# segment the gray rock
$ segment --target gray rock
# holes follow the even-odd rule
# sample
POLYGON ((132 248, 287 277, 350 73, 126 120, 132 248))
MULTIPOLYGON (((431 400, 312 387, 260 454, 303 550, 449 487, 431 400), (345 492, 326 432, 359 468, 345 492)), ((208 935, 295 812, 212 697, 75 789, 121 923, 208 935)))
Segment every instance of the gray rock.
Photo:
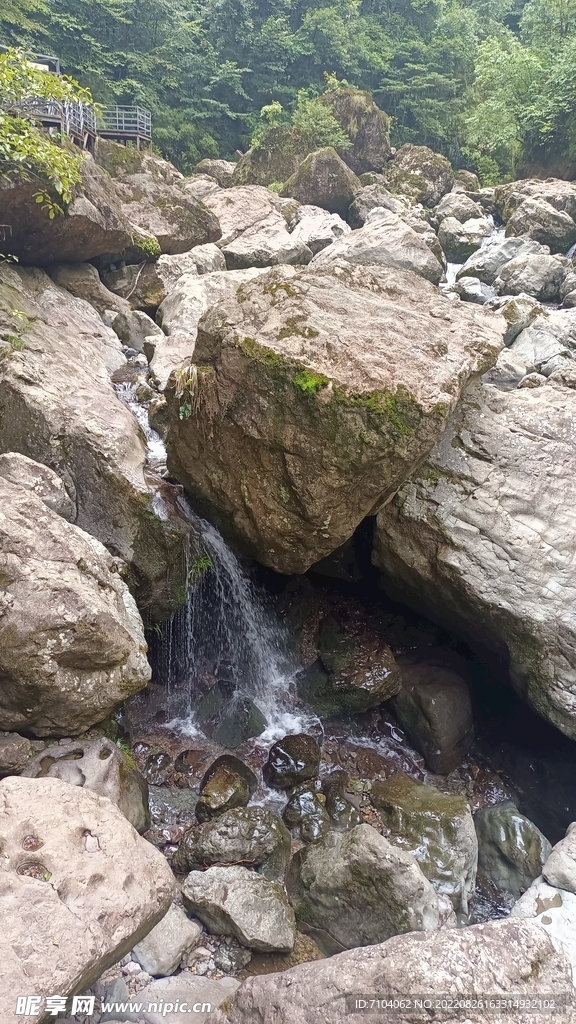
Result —
POLYGON ((450 192, 444 196, 434 210, 434 216, 439 224, 446 218, 452 218, 462 223, 472 219, 484 218, 484 209, 480 204, 461 192, 450 192))
POLYGON ((406 213, 408 208, 406 203, 397 198, 381 183, 374 183, 365 186, 356 194, 347 214, 349 222, 353 228, 361 228, 365 223, 369 214, 372 210, 382 208, 401 216, 406 213))
POLYGON ((60 477, 48 467, 36 462, 17 452, 10 452, 0 455, 0 477, 16 485, 30 490, 49 508, 66 520, 70 521, 75 518, 75 510, 74 505, 60 477))
POLYGON ((533 319, 530 325, 520 332, 511 345, 511 351, 529 366, 533 367, 540 372, 546 363, 556 356, 562 356, 570 360, 576 356, 576 311, 568 310, 554 310, 552 311, 543 311, 533 319))
POLYGON ((195 173, 208 175, 216 180, 221 187, 226 187, 230 185, 232 181, 232 177, 237 166, 238 165, 234 162, 221 159, 205 158, 196 165, 195 173))
POLYGON ((576 689, 573 666, 576 655, 576 617, 573 613, 573 595, 576 589, 571 545, 567 540, 575 530, 576 476, 572 438, 576 425, 576 396, 573 389, 555 381, 541 388, 506 391, 481 383, 468 389, 453 420, 426 463, 377 516, 373 562, 384 570, 387 589, 444 621, 472 641, 483 645, 506 659, 515 691, 542 716, 576 739, 576 689))
POLYGON ((463 276, 457 280, 452 290, 464 301, 471 302, 481 305, 483 305, 493 299, 496 293, 492 287, 485 284, 475 277, 463 276))
POLYGON ((336 239, 350 232, 351 228, 338 214, 330 214, 319 207, 311 206, 300 206, 297 210, 289 225, 291 232, 292 239, 305 245, 314 255, 330 244, 336 239))
POLYGON ((239 236, 233 240, 221 246, 228 270, 238 270, 250 267, 267 267, 281 264, 302 265, 309 263, 312 258, 312 252, 297 233, 289 233, 285 219, 280 212, 274 210, 252 227, 248 228, 239 236))
POLYGON ((258 224, 264 222, 275 212, 280 212, 288 222, 293 216, 299 204, 289 200, 283 199, 265 187, 257 185, 244 185, 217 191, 206 197, 205 205, 216 215, 223 233, 218 245, 222 248, 232 243, 247 230, 257 230, 258 224))
POLYGON ((474 740, 474 727, 470 694, 466 681, 454 671, 437 665, 424 663, 409 664, 403 663, 401 667, 401 688, 392 701, 394 712, 400 723, 407 732, 417 748, 424 756, 429 769, 440 774, 447 774, 458 767, 474 740))
POLYGON ((536 241, 520 238, 504 238, 498 237, 483 246, 468 259, 457 274, 458 279, 467 276, 476 277, 486 284, 493 285, 501 268, 515 258, 522 255, 549 254, 549 248, 541 245, 536 241))
POLYGON ((517 295, 525 293, 541 301, 551 302, 560 298, 560 292, 566 269, 566 261, 558 256, 524 254, 516 257, 500 268, 498 277, 494 280, 494 287, 499 294, 506 295, 517 295))
POLYGON ((321 838, 329 832, 331 823, 325 805, 325 796, 315 788, 314 783, 307 782, 300 785, 293 790, 283 811, 283 820, 291 828, 297 830, 296 834, 305 842, 313 842, 321 838))
POLYGON ((166 977, 172 975, 178 966, 183 956, 198 944, 202 932, 201 925, 190 919, 181 907, 173 903, 163 919, 132 949, 132 956, 147 973, 155 977, 166 977))
POLYGON ((474 193, 478 192, 480 187, 477 175, 473 172, 463 169, 456 170, 454 175, 455 181, 455 188, 463 188, 467 191, 474 193))
POLYGON ((114 310, 119 313, 128 312, 130 307, 127 301, 108 289, 102 282, 96 267, 88 263, 59 263, 50 268, 50 275, 56 284, 64 288, 77 298, 87 301, 101 314, 106 310, 114 310))
POLYGON ((506 236, 527 236, 545 245, 549 246, 552 253, 565 253, 570 246, 576 241, 576 223, 568 213, 556 209, 548 202, 541 198, 526 198, 516 209, 507 222, 506 231, 506 236))
POLYGON ((325 806, 332 826, 339 830, 352 828, 362 823, 362 818, 357 808, 361 798, 352 792, 352 787, 349 788, 349 777, 346 772, 336 769, 322 780, 322 791, 325 797, 325 806))
POLYGON ((142 623, 133 599, 119 574, 117 563, 99 542, 62 518, 29 489, 10 483, 0 476, 2 587, 0 594, 0 678, 0 728, 11 731, 22 729, 37 736, 74 735, 104 719, 124 698, 144 687, 150 676, 142 623))
MULTIPOLYGON (((225 1008, 211 1015, 207 1024, 251 1024, 255 1021, 272 1021, 276 1024, 346 1024, 353 1020, 361 1021, 369 1017, 365 1009, 356 1014, 350 1011, 350 996, 399 1000, 419 994, 480 997, 500 993, 508 998, 523 998, 554 993, 572 995, 573 991, 569 959, 557 952, 545 932, 530 922, 509 919, 465 928, 395 936, 383 944, 347 951, 338 956, 300 965, 282 973, 248 978, 225 1008)), ((386 1016, 396 1024, 414 1024, 419 1021, 447 1022, 446 1009, 416 1017, 413 1011, 395 1010, 386 1016)), ((486 1024, 486 1009, 467 1008, 451 1019, 473 1024, 486 1024)), ((534 1024, 534 1013, 518 1011, 513 1014, 514 1024, 534 1024)), ((489 1015, 490 1024, 508 1024, 510 1013, 489 1015)), ((541 1015, 538 1024, 554 1024, 558 1015, 541 1015)), ((384 1021, 384 1015, 377 1011, 373 1020, 384 1021)))
POLYGON ((207 770, 201 781, 199 798, 196 804, 196 817, 199 822, 203 822, 234 808, 245 806, 257 788, 257 779, 253 772, 241 761, 233 755, 225 754, 217 758, 207 770))
POLYGON ((474 824, 467 800, 464 796, 445 793, 411 779, 401 771, 384 782, 373 782, 371 799, 388 829, 387 835, 391 843, 413 854, 426 878, 431 882, 438 896, 449 899, 460 920, 466 921, 475 889, 478 860, 478 844, 474 824))
POLYGON ((522 204, 528 199, 533 199, 546 202, 556 210, 564 212, 576 220, 576 188, 575 183, 553 178, 544 179, 526 179, 501 185, 495 189, 494 198, 497 207, 503 219, 507 221, 518 208, 522 204))
POLYGON ((534 923, 545 931, 557 951, 568 958, 572 966, 573 976, 576 981, 576 895, 572 892, 549 885, 542 877, 536 879, 513 907, 511 913, 511 918, 526 920, 534 923))
POLYGON ((188 831, 182 839, 178 853, 178 870, 193 870, 217 864, 222 865, 241 863, 255 868, 269 881, 281 881, 284 877, 291 848, 290 835, 280 819, 272 812, 260 807, 243 807, 230 810, 188 831))
POLYGON ((129 310, 117 314, 111 324, 112 328, 118 336, 123 344, 139 352, 143 351, 145 340, 154 339, 153 344, 158 345, 164 337, 163 331, 145 312, 138 310, 129 310))
POLYGON ((297 852, 292 860, 287 877, 287 890, 298 920, 313 930, 315 935, 328 952, 381 942, 393 935, 408 931, 425 931, 437 928, 439 924, 438 898, 412 855, 394 846, 369 825, 363 824, 343 833, 333 833, 297 852))
POLYGON ((206 174, 195 174, 182 183, 183 190, 197 200, 202 201, 209 195, 222 190, 215 178, 206 174))
POLYGON ((148 788, 144 779, 135 766, 130 764, 117 745, 106 737, 91 740, 63 740, 47 747, 29 763, 22 773, 23 777, 36 778, 45 777, 56 778, 73 785, 87 788, 111 800, 139 833, 144 831, 151 825, 148 804, 148 788))
POLYGON ((188 972, 183 972, 177 976, 155 981, 140 990, 135 1001, 140 1002, 143 1010, 136 1013, 124 1012, 120 1020, 148 1024, 189 1024, 191 1019, 197 1024, 204 1024, 210 1014, 210 1010, 214 1011, 234 994, 240 983, 233 978, 211 979, 196 976, 188 972), (158 1006, 156 1010, 147 1008, 151 1006, 158 1006))
POLYGON ((539 387, 546 383, 546 377, 542 374, 534 372, 533 373, 527 374, 522 378, 518 385, 519 388, 532 388, 539 387))
POLYGON ((396 194, 404 195, 429 207, 435 207, 445 194, 451 191, 454 184, 454 174, 450 162, 443 156, 434 152, 429 147, 406 144, 399 148, 393 158, 384 169, 384 173, 388 187, 396 194))
POLYGON ((479 871, 494 882, 499 888, 511 893, 518 899, 521 895, 542 872, 542 868, 551 852, 550 843, 530 820, 519 811, 510 800, 481 809, 475 816, 475 823, 478 836, 478 859, 479 871))
POLYGON ((56 779, 7 778, 0 783, 0 826, 3 848, 0 950, 2 961, 2 984, 0 988, 0 1018, 7 1024, 17 1024, 21 1018, 15 1014, 15 995, 31 992, 43 998, 54 994, 55 977, 59 994, 67 996, 84 991, 146 935, 165 914, 173 898, 174 878, 163 854, 140 837, 112 802, 84 788, 70 786, 56 779))
POLYGON ((205 871, 193 871, 187 876, 182 889, 183 900, 189 911, 200 919, 210 932, 215 934, 235 936, 242 945, 263 952, 289 952, 293 949, 296 933, 294 915, 282 886, 278 883, 269 881, 261 875, 240 866, 219 867, 214 865, 205 871))
POLYGON ((397 215, 386 210, 377 209, 371 212, 364 226, 337 240, 314 257, 311 266, 329 266, 343 260, 351 264, 372 264, 412 271, 437 285, 442 277, 443 269, 423 239, 397 215))
POLYGON ((119 270, 109 271, 101 276, 103 281, 110 290, 125 298, 134 309, 148 310, 159 306, 184 274, 199 275, 226 270, 226 263, 221 251, 214 243, 196 246, 188 252, 172 256, 163 254, 157 260, 135 265, 128 265, 119 270))
POLYGON ((521 294, 509 299, 498 305, 498 310, 504 317, 507 323, 507 327, 504 336, 504 341, 507 346, 511 345, 521 332, 532 325, 536 318, 545 313, 544 309, 533 297, 521 294))
POLYGON ((551 885, 570 892, 576 894, 576 823, 572 823, 568 827, 565 838, 555 845, 544 865, 542 873, 545 881, 551 885))
POLYGON ((5 732, 0 734, 0 778, 9 775, 18 775, 26 765, 31 755, 32 749, 30 741, 28 738, 21 736, 17 733, 11 733, 5 732))
POLYGON ((280 193, 281 196, 296 199, 299 203, 321 207, 329 212, 345 217, 348 209, 356 194, 362 188, 358 178, 332 147, 326 147, 308 155, 295 172, 285 183, 280 193))
POLYGON ((474 253, 481 245, 483 240, 490 236, 493 231, 493 226, 487 218, 483 217, 468 220, 462 223, 453 217, 447 217, 441 221, 438 231, 438 239, 448 260, 458 262, 464 261, 474 253))
POLYGON ((526 364, 509 349, 504 349, 499 355, 495 366, 484 375, 482 379, 484 383, 494 385, 501 390, 508 391, 515 389, 523 378, 525 377, 529 369, 526 364))

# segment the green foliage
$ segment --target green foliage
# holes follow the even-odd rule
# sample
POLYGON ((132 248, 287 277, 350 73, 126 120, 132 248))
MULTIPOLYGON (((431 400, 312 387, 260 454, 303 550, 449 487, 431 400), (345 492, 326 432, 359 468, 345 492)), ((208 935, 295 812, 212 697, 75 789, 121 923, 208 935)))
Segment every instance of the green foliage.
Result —
POLYGON ((193 585, 197 584, 202 578, 213 566, 211 559, 207 556, 200 556, 189 566, 188 577, 189 583, 193 585))
POLYGON ((293 380, 295 387, 305 394, 314 395, 322 388, 329 384, 329 379, 323 375, 307 369, 304 369, 296 374, 293 380))
POLYGON ((149 257, 155 258, 161 255, 161 248, 156 238, 149 237, 147 238, 138 238, 135 243, 139 249, 149 257))
POLYGON ((332 113, 317 97, 310 98, 302 89, 298 94, 297 100, 291 117, 277 100, 263 107, 260 112, 260 122, 254 131, 251 140, 251 146, 258 146, 265 149, 269 143, 271 148, 276 148, 278 144, 278 128, 286 127, 286 143, 295 152, 307 153, 319 148, 330 146, 341 149, 348 149, 351 145, 349 138, 342 129, 332 113))

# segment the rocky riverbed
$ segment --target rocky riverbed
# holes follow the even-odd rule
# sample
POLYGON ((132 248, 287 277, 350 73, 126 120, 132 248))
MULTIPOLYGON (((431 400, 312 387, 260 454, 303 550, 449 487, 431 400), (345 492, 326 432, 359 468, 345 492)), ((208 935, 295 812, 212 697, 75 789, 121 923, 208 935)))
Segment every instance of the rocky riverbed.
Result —
MULTIPOLYGON (((237 164, 206 160, 189 179, 158 157, 101 141, 65 214, 51 221, 30 199, 29 183, 0 188, 0 221, 10 224, 13 261, 0 263, 0 777, 2 1021, 53 1019, 180 1024, 182 1002, 211 1005, 196 1016, 208 1024, 245 1024, 258 1018, 292 1024, 341 1024, 354 991, 400 998, 409 978, 417 993, 573 998, 576 939, 573 775, 576 733, 574 462, 576 353, 576 184, 555 179, 519 181, 489 189, 424 146, 390 150, 385 116, 357 96, 363 131, 343 154, 329 148, 295 157, 251 151, 237 164), (39 1000, 18 1009, 17 996, 39 1000)), ((466 1006, 467 1021, 480 1024, 482 1008, 466 1006)), ((403 1024, 424 1020, 405 1011, 394 1019, 403 1024)))

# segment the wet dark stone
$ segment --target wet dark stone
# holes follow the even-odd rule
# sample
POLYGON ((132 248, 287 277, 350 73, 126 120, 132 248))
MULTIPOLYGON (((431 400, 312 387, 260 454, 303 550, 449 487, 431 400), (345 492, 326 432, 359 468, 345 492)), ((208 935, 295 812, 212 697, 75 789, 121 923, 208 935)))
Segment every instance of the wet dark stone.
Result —
POLYGON ((354 804, 354 797, 347 789, 349 777, 346 771, 336 770, 323 780, 322 790, 326 800, 325 807, 333 827, 337 829, 345 829, 354 827, 362 822, 362 818, 357 808, 354 804))
POLYGON ((325 797, 314 783, 306 782, 296 788, 291 795, 283 812, 283 820, 291 828, 297 828, 301 839, 305 842, 312 842, 323 837, 330 829, 330 819, 325 807, 325 797))
POLYGON ((202 698, 197 709, 197 717, 205 733, 221 746, 234 749, 249 738, 260 735, 266 728, 267 724, 265 717, 250 698, 239 694, 232 696, 227 692, 228 683, 218 683, 202 698))
POLYGON ((195 810, 197 821, 204 822, 233 808, 247 805, 250 798, 257 788, 257 779, 253 772, 239 759, 231 755, 222 755, 213 762, 203 777, 200 788, 200 795, 195 810))
POLYGON ((291 789, 300 783, 316 777, 318 775, 320 760, 320 749, 314 737, 302 734, 288 736, 281 740, 274 743, 270 750, 268 759, 263 768, 263 776, 266 783, 271 786, 278 789, 291 789))
POLYGON ((148 757, 145 764, 143 774, 147 782, 152 785, 161 785, 166 781, 169 768, 172 762, 170 756, 164 752, 158 751, 148 757))

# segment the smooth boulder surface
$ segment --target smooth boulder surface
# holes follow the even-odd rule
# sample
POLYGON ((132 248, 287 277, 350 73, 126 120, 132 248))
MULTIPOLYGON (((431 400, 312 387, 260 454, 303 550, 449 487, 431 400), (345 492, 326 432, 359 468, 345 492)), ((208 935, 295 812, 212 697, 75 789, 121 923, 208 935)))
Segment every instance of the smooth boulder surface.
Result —
POLYGON ((447 668, 427 663, 405 664, 401 664, 401 688, 393 699, 392 704, 395 715, 418 749, 423 755, 430 770, 440 774, 447 774, 458 766, 474 741, 474 725, 470 692, 466 681, 457 673, 447 668))
POLYGON ((452 218, 462 223, 472 219, 482 218, 484 215, 483 207, 477 202, 462 192, 450 192, 444 196, 434 210, 434 218, 440 223, 447 218, 452 218))
POLYGON ((363 227, 352 232, 337 240, 314 257, 313 266, 329 266, 343 260, 352 265, 379 265, 413 272, 435 284, 440 282, 443 272, 443 268, 422 237, 399 216, 387 210, 376 209, 370 213, 363 227))
POLYGON ((576 619, 574 612, 576 569, 574 550, 576 495, 576 468, 572 438, 576 429, 576 393, 559 382, 551 381, 542 387, 505 392, 491 385, 479 384, 467 390, 457 413, 426 463, 400 490, 396 497, 378 514, 373 560, 385 573, 387 589, 465 634, 468 642, 481 644, 509 663, 512 683, 518 694, 540 714, 572 738, 576 738, 576 619))
POLYGON ((327 147, 309 154, 297 170, 285 183, 280 193, 282 197, 290 197, 302 204, 317 206, 344 217, 356 193, 362 187, 359 179, 332 147, 327 147))
POLYGON ((185 579, 183 547, 189 528, 174 512, 174 489, 166 482, 156 497, 146 477, 146 442, 134 415, 117 397, 109 375, 126 365, 120 341, 87 302, 74 297, 57 285, 42 270, 18 269, 4 265, 0 267, 0 331, 18 339, 17 347, 10 343, 0 367, 0 452, 17 452, 49 467, 61 478, 74 505, 74 521, 128 564, 131 582, 141 607, 148 606, 157 614, 168 613, 183 600, 185 579))
POLYGON ((576 310, 543 310, 536 307, 530 322, 517 336, 510 346, 511 351, 529 367, 547 376, 555 369, 558 358, 565 360, 573 360, 576 355, 576 310))
POLYGON ((264 219, 251 228, 247 228, 239 237, 221 246, 228 270, 237 270, 249 267, 267 267, 281 264, 296 265, 306 265, 312 259, 312 252, 298 234, 289 233, 285 219, 279 211, 274 210, 264 219))
POLYGON ((221 248, 230 244, 248 230, 256 231, 260 223, 268 221, 272 214, 280 213, 287 222, 296 211, 298 204, 290 200, 283 199, 267 188, 257 185, 238 186, 214 192, 207 196, 205 204, 218 219, 223 233, 218 243, 221 248))
POLYGON ((99 542, 62 518, 29 489, 12 484, 0 476, 0 561, 2 568, 0 599, 0 728, 7 730, 25 729, 38 737, 79 733, 105 718, 123 699, 143 688, 150 677, 142 623, 132 596, 120 576, 116 562, 99 542))
MULTIPOLYGON (((38 181, 4 175, 0 182, 0 223, 8 226, 9 250, 23 265, 44 266, 56 262, 78 262, 91 259, 109 251, 123 251, 131 242, 131 229, 110 176, 94 163, 91 157, 85 156, 82 162, 81 179, 71 203, 59 214, 50 219, 46 210, 33 198, 38 191, 38 181)), ((59 205, 62 199, 54 193, 52 199, 59 205)))
POLYGON ((73 521, 75 514, 74 505, 60 477, 51 469, 19 453, 13 452, 8 452, 0 455, 0 477, 15 485, 32 491, 46 506, 66 520, 73 521))
MULTIPOLYGON (((409 996, 424 995, 480 998, 490 995, 521 999, 556 993, 573 997, 570 962, 564 954, 556 952, 549 937, 537 926, 528 921, 504 920, 466 928, 395 936, 382 944, 351 950, 318 962, 302 964, 283 973, 247 979, 226 1007, 211 1014, 205 1024, 251 1024, 255 1020, 272 1021, 276 1024, 355 1024, 367 1018, 366 1007, 354 1014, 354 997, 400 1000, 409 996)), ((446 1011, 441 1007, 431 1015, 428 1009, 417 1015, 397 1009, 387 1016, 397 1024, 447 1024, 446 1011)), ((490 1014, 483 1008, 458 1010, 456 1020, 472 1024, 485 1024, 487 1017, 492 1024, 509 1024, 510 1013, 490 1014)), ((520 1010, 512 1015, 516 1024, 534 1024, 534 1013, 520 1010)), ((558 1014, 545 1014, 536 1018, 539 1024, 556 1024, 558 1014)), ((373 1019, 384 1019, 377 1012, 373 1019)))
POLYGON ((400 147, 384 171, 386 182, 389 188, 397 194, 404 195, 429 207, 435 207, 445 194, 450 192, 454 184, 454 173, 450 163, 444 156, 436 153, 426 146, 419 146, 408 143, 400 147))
POLYGON ((241 863, 253 867, 268 880, 279 881, 283 879, 290 854, 290 835, 280 819, 273 812, 260 807, 240 807, 228 811, 188 831, 182 839, 178 852, 178 870, 195 870, 217 864, 221 865, 241 863))
POLYGON ((326 91, 319 100, 328 108, 350 140, 351 147, 340 151, 340 155, 357 175, 372 171, 380 172, 387 161, 391 151, 389 138, 390 124, 388 116, 376 105, 370 93, 356 88, 340 86, 336 89, 326 91))
POLYGON ((482 809, 475 815, 475 824, 478 837, 478 859, 480 872, 496 883, 499 888, 511 893, 518 899, 521 895, 542 872, 543 867, 551 851, 550 843, 533 823, 509 800, 482 809))
POLYGON ((88 263, 58 263, 49 268, 50 275, 56 284, 64 288, 73 295, 90 303, 101 316, 106 310, 112 310, 122 314, 130 311, 130 304, 124 299, 108 289, 102 282, 96 267, 88 263))
POLYGON ((486 284, 493 285, 502 267, 517 257, 527 255, 549 255, 549 248, 535 241, 522 238, 505 238, 497 237, 490 241, 468 258, 457 274, 457 278, 472 276, 477 278, 486 284))
POLYGON ((2 977, 0 984, 0 1013, 3 1024, 17 1024, 22 1019, 15 1014, 17 994, 33 994, 44 998, 56 992, 65 996, 84 992, 106 969, 116 963, 162 919, 172 902, 174 883, 172 872, 162 854, 138 835, 112 802, 86 789, 72 786, 55 779, 8 778, 0 782, 0 835, 2 839, 2 891, 0 897, 3 923, 0 938, 2 977))
POLYGON ((540 877, 535 880, 514 906, 511 912, 511 918, 533 922, 547 934, 556 950, 568 958, 572 966, 573 976, 576 982, 576 894, 550 885, 540 877))
POLYGON ((495 190, 494 197, 495 203, 503 219, 507 221, 522 204, 528 199, 546 202, 555 209, 566 213, 576 220, 576 183, 555 178, 542 179, 525 179, 498 186, 495 190))
POLYGON ((173 375, 167 391, 170 428, 167 440, 170 470, 226 533, 232 529, 244 548, 278 571, 299 574, 347 540, 361 520, 389 497, 432 447, 467 380, 490 368, 501 346, 500 321, 475 307, 452 305, 430 284, 407 272, 342 265, 332 267, 280 268, 271 270, 207 312, 200 322, 192 372, 196 379, 193 415, 179 415, 186 396, 173 375))
POLYGON ((516 295, 525 293, 543 302, 551 302, 560 298, 561 289, 566 269, 566 261, 556 256, 526 254, 518 256, 503 266, 494 282, 494 287, 499 294, 508 295, 516 295))
POLYGON ((144 779, 135 766, 131 765, 118 746, 106 737, 90 740, 63 740, 48 746, 29 762, 22 773, 23 777, 36 778, 42 777, 57 778, 72 785, 84 787, 110 799, 139 832, 145 831, 150 825, 150 815, 148 805, 148 788, 144 779))
POLYGON ((506 226, 506 236, 512 236, 523 235, 550 247, 551 253, 564 253, 576 240, 576 223, 568 213, 556 209, 548 202, 542 199, 533 199, 527 198, 521 203, 510 217, 506 226))
POLYGON ((434 930, 439 926, 438 900, 433 888, 412 855, 396 847, 369 825, 362 824, 346 832, 331 832, 324 838, 298 851, 293 858, 288 871, 286 885, 298 921, 310 928, 321 945, 329 952, 382 942, 394 935, 405 932, 434 930))
POLYGON ((414 781, 401 771, 385 781, 372 784, 371 799, 387 827, 389 841, 413 855, 425 876, 432 884, 437 894, 450 900, 456 913, 466 920, 474 894, 478 861, 478 843, 473 820, 466 797, 442 792, 433 787, 414 781))
POLYGON ((233 755, 225 754, 213 761, 201 780, 200 795, 195 808, 196 817, 199 822, 204 822, 234 808, 245 806, 257 788, 257 779, 253 772, 241 761, 233 755))
POLYGON ((293 949, 296 933, 294 915, 283 888, 279 883, 269 881, 261 875, 241 866, 213 866, 204 871, 192 871, 186 878, 182 890, 185 905, 190 912, 199 918, 213 934, 235 936, 243 946, 262 952, 289 952, 293 949))
POLYGON ((172 975, 179 965, 184 955, 199 943, 202 930, 198 923, 190 919, 181 907, 173 903, 162 920, 132 949, 132 956, 141 966, 143 970, 154 977, 166 977, 172 975))
POLYGON ((365 224, 371 211, 378 208, 382 208, 400 216, 404 216, 409 208, 407 204, 394 196, 386 188, 382 182, 375 182, 365 185, 355 196, 349 208, 347 216, 350 224, 353 228, 360 228, 365 224))
POLYGON ((481 216, 462 222, 453 217, 448 217, 442 220, 438 232, 438 238, 447 259, 456 262, 464 261, 481 246, 483 240, 490 236, 493 231, 493 226, 487 218, 481 216))
MULTIPOLYGON (((211 1011, 215 1011, 222 1003, 227 1003, 239 986, 239 982, 230 976, 217 979, 202 977, 184 971, 175 976, 156 980, 139 991, 135 1002, 141 1002, 142 1010, 123 1013, 122 1020, 135 1022, 137 1024, 169 1024, 189 1024, 191 1019, 197 1024, 205 1024, 211 1011), (167 1006, 172 1006, 172 1010, 166 1010, 167 1006)), ((116 1024, 112 1020, 108 1024, 116 1024)))
POLYGON ((340 237, 349 233, 351 229, 347 223, 337 214, 330 214, 318 207, 301 205, 297 210, 289 224, 292 238, 301 242, 310 250, 313 255, 320 251, 340 237))
POLYGON ((304 734, 288 735, 272 744, 268 758, 263 767, 263 776, 266 783, 277 789, 290 789, 300 783, 314 778, 318 775, 320 762, 320 748, 315 738, 304 734))
POLYGON ((195 168, 195 173, 208 175, 214 178, 222 188, 230 185, 237 165, 235 162, 222 159, 206 158, 198 163, 195 168))
POLYGON ((561 840, 554 846, 545 864, 542 872, 545 879, 549 884, 576 894, 576 823, 572 823, 568 828, 565 838, 561 840))

